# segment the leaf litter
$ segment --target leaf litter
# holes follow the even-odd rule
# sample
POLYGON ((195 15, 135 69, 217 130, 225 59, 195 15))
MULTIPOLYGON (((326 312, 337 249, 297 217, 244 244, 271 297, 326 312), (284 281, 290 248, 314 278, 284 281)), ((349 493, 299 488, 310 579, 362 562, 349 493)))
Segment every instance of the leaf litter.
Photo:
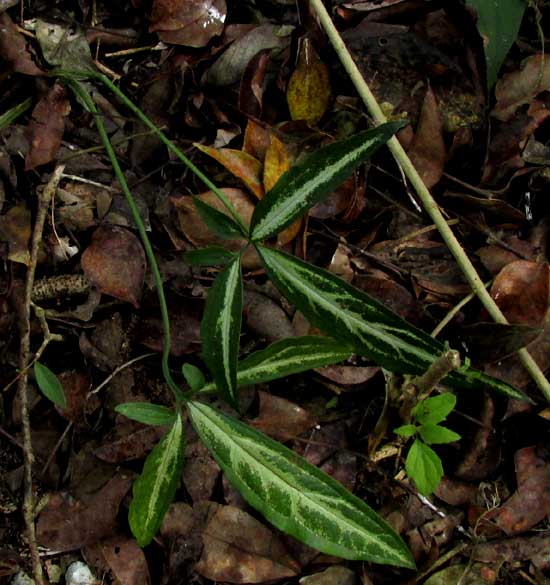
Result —
MULTIPOLYGON (((31 387, 36 486, 49 496, 37 519, 38 542, 57 553, 52 562, 63 566, 78 553, 105 582, 137 583, 160 582, 301 583, 410 582, 412 573, 385 567, 339 563, 279 533, 260 519, 228 485, 206 448, 189 433, 182 479, 158 537, 144 552, 130 535, 127 522, 128 493, 135 473, 164 432, 115 415, 115 404, 134 401, 173 404, 155 365, 128 362, 163 347, 158 308, 142 249, 89 115, 55 79, 43 78, 49 64, 60 63, 53 40, 88 54, 82 66, 91 66, 92 56, 107 74, 119 77, 131 98, 173 137, 224 191, 247 225, 259 200, 304 154, 365 127, 362 108, 325 38, 305 7, 282 1, 244 5, 216 0, 154 0, 149 11, 140 1, 115 4, 62 1, 69 21, 40 19, 35 39, 26 22, 39 15, 26 6, 24 22, 12 4, 0 5, 1 92, 0 115, 33 95, 32 108, 1 130, 0 139, 0 335, 2 388, 15 377, 16 320, 37 197, 55 163, 68 165, 46 225, 38 269, 40 278, 85 276, 102 294, 83 320, 74 309, 83 301, 81 290, 59 292, 43 302, 51 329, 65 338, 46 350, 43 362, 60 374, 68 406, 56 410, 31 387), (75 256, 55 254, 62 242, 75 256)), ((538 399, 532 383, 511 352, 525 343, 543 370, 548 370, 549 273, 547 260, 549 164, 548 147, 548 62, 540 50, 535 20, 550 18, 548 6, 527 9, 518 38, 504 61, 485 52, 492 39, 479 36, 471 10, 397 0, 333 3, 339 29, 388 117, 409 122, 400 138, 470 253, 495 299, 512 324, 507 330, 492 326, 475 300, 453 309, 470 292, 446 249, 405 189, 399 173, 383 152, 277 237, 278 247, 344 278, 429 332, 452 310, 452 319, 440 335, 454 347, 463 343, 470 359, 538 399), (494 98, 486 83, 487 66, 495 77, 494 98)), ((348 362, 249 389, 245 419, 287 443, 382 513, 406 539, 420 567, 433 574, 426 582, 514 583, 525 577, 542 583, 548 569, 548 419, 538 415, 542 404, 520 408, 502 398, 461 393, 448 425, 464 438, 456 445, 439 447, 446 475, 432 499, 437 513, 411 494, 398 439, 390 430, 399 425, 399 407, 386 401, 386 380, 377 365, 353 356, 348 362), (376 448, 365 458, 374 437, 376 448)), ((205 295, 218 269, 183 265, 184 251, 219 244, 239 252, 244 241, 222 241, 209 230, 191 201, 195 196, 223 211, 213 193, 186 172, 116 99, 97 93, 97 103, 144 215, 168 292, 173 356, 201 366, 199 327, 205 295)), ((20 438, 19 398, 8 387, 0 403, 0 581, 26 565, 20 515, 22 455, 8 437, 20 438)), ((267 285, 254 252, 244 250, 245 299, 242 356, 299 332, 319 334, 267 285)), ((39 322, 33 320, 32 343, 37 350, 42 340, 39 322)))

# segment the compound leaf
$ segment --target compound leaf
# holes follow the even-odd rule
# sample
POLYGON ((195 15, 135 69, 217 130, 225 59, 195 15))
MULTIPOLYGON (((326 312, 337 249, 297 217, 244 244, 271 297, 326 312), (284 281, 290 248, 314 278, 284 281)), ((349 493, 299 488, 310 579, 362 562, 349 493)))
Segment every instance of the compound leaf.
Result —
POLYGON ((236 394, 237 384, 237 366, 242 316, 243 296, 243 290, 240 255, 219 273, 209 291, 201 324, 201 334, 203 353, 203 358, 211 373, 215 383, 223 398, 236 408, 237 404, 236 394))
MULTIPOLYGON (((266 348, 253 353, 238 364, 237 379, 237 385, 242 386, 262 383, 288 376, 315 368, 331 365, 348 359, 352 354, 352 350, 343 343, 327 337, 315 336, 303 336, 283 339, 273 343, 266 348)), ((202 388, 201 392, 211 392, 215 387, 215 383, 210 383, 202 388)))
MULTIPOLYGON (((444 344, 434 339, 393 313, 378 301, 327 271, 314 266, 282 252, 258 244, 256 248, 271 279, 276 286, 306 317, 311 324, 323 330, 335 338, 343 340, 349 344, 355 352, 368 357, 392 372, 401 373, 420 374, 426 371, 437 357, 446 350, 444 344)), ((522 392, 503 382, 470 368, 464 368, 450 374, 444 379, 444 383, 458 388, 495 390, 518 399, 529 400, 522 392)))
POLYGON ((294 166, 282 176, 275 185, 256 206, 251 221, 251 239, 257 242, 272 237, 291 224, 311 207, 326 196, 346 179, 349 174, 391 138, 396 131, 403 126, 404 122, 391 122, 324 147, 294 166))
POLYGON ((154 448, 145 461, 142 473, 133 485, 133 498, 129 510, 129 522, 132 532, 140 546, 146 546, 150 542, 162 523, 163 518, 173 498, 182 472, 184 444, 184 429, 181 416, 179 412, 171 429, 154 448))
POLYGON ((129 418, 148 425, 155 425, 160 426, 173 424, 176 416, 174 411, 168 407, 147 402, 132 402, 119 404, 115 407, 115 411, 129 418))
POLYGON ((192 401, 187 404, 191 421, 195 429, 230 481, 253 507, 257 509, 278 528, 324 553, 349 559, 364 560, 404 567, 414 568, 412 556, 401 538, 365 503, 351 494, 340 484, 284 446, 237 420, 203 403, 192 401))

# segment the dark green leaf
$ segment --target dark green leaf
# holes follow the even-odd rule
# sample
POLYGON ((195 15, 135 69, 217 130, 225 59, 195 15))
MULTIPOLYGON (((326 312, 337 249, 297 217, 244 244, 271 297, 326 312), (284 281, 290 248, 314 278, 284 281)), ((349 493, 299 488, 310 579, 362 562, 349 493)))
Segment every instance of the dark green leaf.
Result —
POLYGON ((456 404, 456 396, 449 392, 435 396, 427 398, 418 403, 412 411, 412 415, 420 424, 436 424, 446 419, 448 415, 454 408, 456 404))
POLYGON ((220 211, 197 197, 193 197, 193 202, 200 216, 211 231, 220 237, 226 239, 239 239, 247 235, 242 232, 241 228, 233 218, 220 211))
POLYGON ((370 508, 361 500, 352 495, 341 485, 286 447, 244 424, 204 404, 195 401, 188 403, 190 418, 195 429, 230 481, 253 507, 257 509, 278 528, 324 553, 350 559, 364 560, 405 567, 414 567, 412 556, 399 536, 370 508))
MULTIPOLYGON (((370 358, 386 369, 398 373, 422 374, 430 367, 434 360, 446 350, 444 344, 434 339, 393 313, 376 300, 327 271, 313 266, 290 255, 258 244, 257 250, 272 281, 277 287, 306 317, 311 324, 323 330, 335 338, 343 340, 349 344, 355 352, 370 358)), ((529 400, 522 392, 503 382, 470 368, 465 368, 451 373, 444 379, 444 383, 457 388, 498 391, 512 397, 523 400, 529 400)))
POLYGON ((413 479, 416 486, 419 492, 426 496, 430 495, 438 486, 443 476, 443 470, 441 461, 438 455, 428 446, 418 439, 416 439, 410 448, 406 460, 406 470, 409 478, 413 479))
POLYGON ((234 407, 237 407, 236 391, 237 387, 237 365, 242 316, 243 290, 240 259, 240 255, 222 271, 218 275, 213 285, 209 291, 201 325, 201 335, 203 347, 203 357, 211 373, 215 383, 223 398, 234 407))
POLYGON ((144 402, 132 402, 116 405, 115 411, 129 418, 148 425, 156 425, 160 426, 173 424, 175 420, 175 412, 170 408, 160 405, 144 402))
POLYGON ((187 363, 182 365, 182 373, 186 381, 189 385, 192 390, 196 391, 202 388, 205 384, 205 379, 203 374, 201 370, 195 366, 187 363))
POLYGON ((490 89, 495 82, 501 66, 509 50, 516 39, 526 6, 526 0, 467 0, 467 4, 474 7, 477 13, 477 27, 483 42, 487 72, 487 85, 490 89))
POLYGON ((256 206, 251 222, 251 239, 256 242, 272 237, 290 225, 310 208, 326 196, 345 180, 349 174, 391 138, 396 131, 403 126, 404 122, 391 122, 324 147, 294 166, 282 176, 276 184, 256 206))
POLYGON ((423 441, 428 444, 444 444, 454 442, 460 440, 460 435, 449 429, 436 424, 425 424, 420 427, 419 433, 423 441))
POLYGON ((184 445, 184 430, 181 416, 178 412, 174 425, 164 438, 157 444, 146 459, 142 473, 133 485, 133 498, 129 510, 129 522, 132 532, 140 546, 146 546, 152 539, 161 525, 164 516, 173 498, 182 472, 184 445))
POLYGON ((210 246, 210 247, 188 251, 184 253, 184 258, 186 262, 194 266, 226 265, 235 259, 235 253, 231 252, 220 246, 210 246))
POLYGON ((28 97, 27 99, 0 115, 0 131, 1 131, 12 123, 32 105, 32 98, 28 97))
MULTIPOLYGON (((334 364, 345 360, 352 356, 352 351, 343 343, 330 338, 318 336, 304 336, 279 340, 262 350, 253 353, 238 364, 237 379, 237 385, 241 386, 262 383, 315 368, 334 364)), ((201 390, 205 392, 212 391, 216 385, 208 384, 201 390)))
POLYGON ((63 410, 66 406, 66 399, 63 387, 55 374, 47 367, 38 362, 35 362, 34 367, 34 371, 37 384, 44 395, 57 406, 63 410))
POLYGON ((417 428, 416 426, 412 424, 407 424, 409 425, 403 425, 395 429, 394 432, 398 435, 407 438, 412 436, 417 433, 417 428))

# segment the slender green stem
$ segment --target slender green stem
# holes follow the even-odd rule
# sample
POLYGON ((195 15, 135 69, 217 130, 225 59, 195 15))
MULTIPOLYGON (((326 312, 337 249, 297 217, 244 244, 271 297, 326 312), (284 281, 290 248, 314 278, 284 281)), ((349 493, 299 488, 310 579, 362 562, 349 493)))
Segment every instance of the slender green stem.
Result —
MULTIPOLYGON (((446 221, 437 204, 397 138, 393 137, 387 143, 396 161, 400 166, 419 197, 425 210, 430 216, 473 290, 495 322, 506 324, 507 320, 502 312, 489 293, 470 260, 446 221)), ((310 0, 310 3, 348 75, 377 125, 385 123, 387 119, 354 61, 332 21, 321 0, 310 0)), ((517 351, 521 361, 547 400, 550 402, 550 384, 537 364, 525 348, 517 351)))
POLYGON ((249 230, 227 196, 194 164, 190 160, 144 113, 107 77, 99 73, 96 77, 120 99, 128 109, 132 111, 167 147, 171 151, 211 190, 212 190, 238 224, 243 236, 247 238, 249 230))
POLYGON ((120 184, 127 201, 143 245, 154 279, 158 297, 163 325, 164 337, 162 360, 162 371, 165 379, 178 401, 183 400, 183 393, 172 377, 169 368, 170 344, 170 323, 167 304, 164 293, 160 271, 147 233, 134 199, 131 193, 107 133, 102 119, 93 100, 89 94, 78 81, 68 78, 68 84, 85 106, 94 116, 95 123, 116 176, 120 184))

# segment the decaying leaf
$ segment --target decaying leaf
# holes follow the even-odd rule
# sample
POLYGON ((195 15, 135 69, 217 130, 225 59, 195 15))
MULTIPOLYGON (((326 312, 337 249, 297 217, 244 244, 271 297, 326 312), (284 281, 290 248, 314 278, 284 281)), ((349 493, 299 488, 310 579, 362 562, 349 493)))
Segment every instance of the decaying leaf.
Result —
POLYGON ((25 38, 17 29, 7 12, 2 11, 0 14, 0 54, 4 60, 8 62, 15 72, 35 76, 45 74, 42 70, 37 67, 33 60, 29 51, 27 50, 25 38))
POLYGON ((287 100, 292 120, 303 120, 312 125, 320 121, 328 107, 331 93, 330 81, 327 68, 321 60, 309 39, 305 38, 302 43, 297 66, 289 81, 287 91, 287 100))
POLYGON ((227 13, 227 8, 225 0, 154 0, 150 20, 150 30, 158 33, 160 38, 166 43, 196 47, 203 47, 215 36, 220 35, 223 30, 225 20, 227 13))
POLYGON ((31 234, 31 212, 24 203, 20 203, 9 210, 4 214, 0 216, 0 241, 4 242, 7 247, 8 260, 28 265, 30 259, 29 250, 29 246, 31 234))
POLYGON ((130 231, 120 227, 112 226, 102 226, 95 231, 90 245, 84 252, 82 256, 82 268, 87 278, 103 293, 108 294, 120 300, 132 303, 137 309, 139 305, 145 273, 146 263, 144 251, 137 237, 130 231))
POLYGON ((203 535, 203 549, 201 557, 195 568, 198 573, 212 580, 233 583, 258 583, 295 576, 299 570, 299 566, 286 550, 276 535, 269 529, 247 513, 232 506, 217 506, 210 517, 203 535))

